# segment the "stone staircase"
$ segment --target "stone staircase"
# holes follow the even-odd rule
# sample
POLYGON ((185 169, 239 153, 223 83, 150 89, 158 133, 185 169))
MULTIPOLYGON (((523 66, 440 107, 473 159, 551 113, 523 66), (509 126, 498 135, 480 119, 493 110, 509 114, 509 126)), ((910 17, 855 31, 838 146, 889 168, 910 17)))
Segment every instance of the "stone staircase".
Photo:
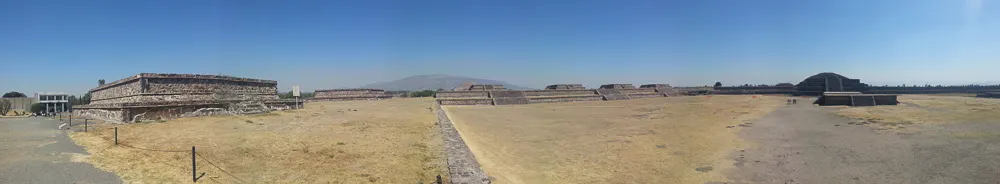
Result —
POLYGON ((628 95, 621 93, 619 90, 615 89, 597 89, 597 91, 604 99, 609 101, 612 100, 626 100, 630 99, 628 95))
POLYGON ((494 105, 503 105, 524 104, 530 104, 531 100, 525 95, 524 91, 489 91, 490 96, 493 100, 494 105))

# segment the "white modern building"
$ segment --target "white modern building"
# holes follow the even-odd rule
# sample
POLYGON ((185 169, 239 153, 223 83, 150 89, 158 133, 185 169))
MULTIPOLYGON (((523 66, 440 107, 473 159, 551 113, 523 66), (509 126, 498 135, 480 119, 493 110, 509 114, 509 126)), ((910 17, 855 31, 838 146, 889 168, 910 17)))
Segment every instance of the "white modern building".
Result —
POLYGON ((67 112, 72 109, 71 104, 69 100, 69 94, 65 93, 36 93, 35 95, 38 103, 44 106, 43 112, 67 112))

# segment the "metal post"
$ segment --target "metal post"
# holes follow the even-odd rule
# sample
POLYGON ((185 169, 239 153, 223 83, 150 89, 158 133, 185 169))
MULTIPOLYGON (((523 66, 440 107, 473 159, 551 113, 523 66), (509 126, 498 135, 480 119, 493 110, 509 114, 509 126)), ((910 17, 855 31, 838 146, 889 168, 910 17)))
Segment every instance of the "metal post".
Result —
POLYGON ((196 150, 195 146, 192 146, 191 154, 192 156, 192 176, 193 182, 197 182, 196 166, 196 150))
POLYGON ((68 124, 71 129, 72 125, 72 115, 71 115, 67 118, 69 119, 68 124))
POLYGON ((84 122, 85 126, 85 132, 89 131, 88 130, 88 119, 85 119, 85 124, 84 122))
POLYGON ((118 129, 119 128, 115 127, 114 132, 114 144, 117 145, 118 145, 118 129))

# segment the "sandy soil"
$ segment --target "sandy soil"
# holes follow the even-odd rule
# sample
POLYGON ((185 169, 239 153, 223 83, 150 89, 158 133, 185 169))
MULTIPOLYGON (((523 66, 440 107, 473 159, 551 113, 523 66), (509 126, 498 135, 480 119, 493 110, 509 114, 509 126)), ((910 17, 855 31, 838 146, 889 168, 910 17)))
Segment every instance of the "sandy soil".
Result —
POLYGON ((443 156, 442 139, 435 123, 437 117, 431 112, 432 98, 374 101, 320 102, 307 104, 307 109, 284 111, 258 115, 185 118, 163 122, 118 125, 120 146, 112 145, 112 125, 100 124, 96 131, 71 133, 70 137, 93 154, 87 161, 104 170, 114 172, 130 183, 186 183, 191 181, 191 146, 198 146, 198 172, 206 175, 198 182, 222 183, 431 183, 438 174, 447 179, 446 163, 443 156))
POLYGON ((752 125, 743 123, 762 116, 785 104, 785 97, 766 96, 757 98, 750 96, 691 96, 635 100, 557 103, 507 106, 451 106, 445 108, 487 174, 497 183, 702 183, 726 178, 719 171, 733 166, 733 161, 726 159, 730 152, 743 147, 745 143, 737 137, 738 130, 752 125))

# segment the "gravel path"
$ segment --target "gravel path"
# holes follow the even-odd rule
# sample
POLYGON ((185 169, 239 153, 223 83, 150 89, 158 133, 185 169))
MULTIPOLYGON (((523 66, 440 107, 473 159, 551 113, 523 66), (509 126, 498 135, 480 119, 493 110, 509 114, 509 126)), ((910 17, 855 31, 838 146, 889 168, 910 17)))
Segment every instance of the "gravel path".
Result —
POLYGON ((781 108, 745 127, 740 136, 753 143, 751 147, 732 153, 731 158, 736 161, 734 169, 725 171, 730 180, 736 183, 937 183, 945 184, 958 183, 1000 183, 1000 123, 975 122, 946 125, 915 125, 907 128, 913 133, 895 133, 877 130, 870 126, 849 124, 852 120, 833 114, 834 109, 814 106, 806 102, 781 108), (968 132, 980 132, 972 136, 955 136, 968 132))
POLYGON ((57 129, 59 122, 43 118, 0 118, 0 183, 22 183, 26 184, 41 183, 123 183, 119 177, 109 172, 102 171, 89 164, 78 161, 88 155, 83 148, 70 141, 65 132, 57 129))

